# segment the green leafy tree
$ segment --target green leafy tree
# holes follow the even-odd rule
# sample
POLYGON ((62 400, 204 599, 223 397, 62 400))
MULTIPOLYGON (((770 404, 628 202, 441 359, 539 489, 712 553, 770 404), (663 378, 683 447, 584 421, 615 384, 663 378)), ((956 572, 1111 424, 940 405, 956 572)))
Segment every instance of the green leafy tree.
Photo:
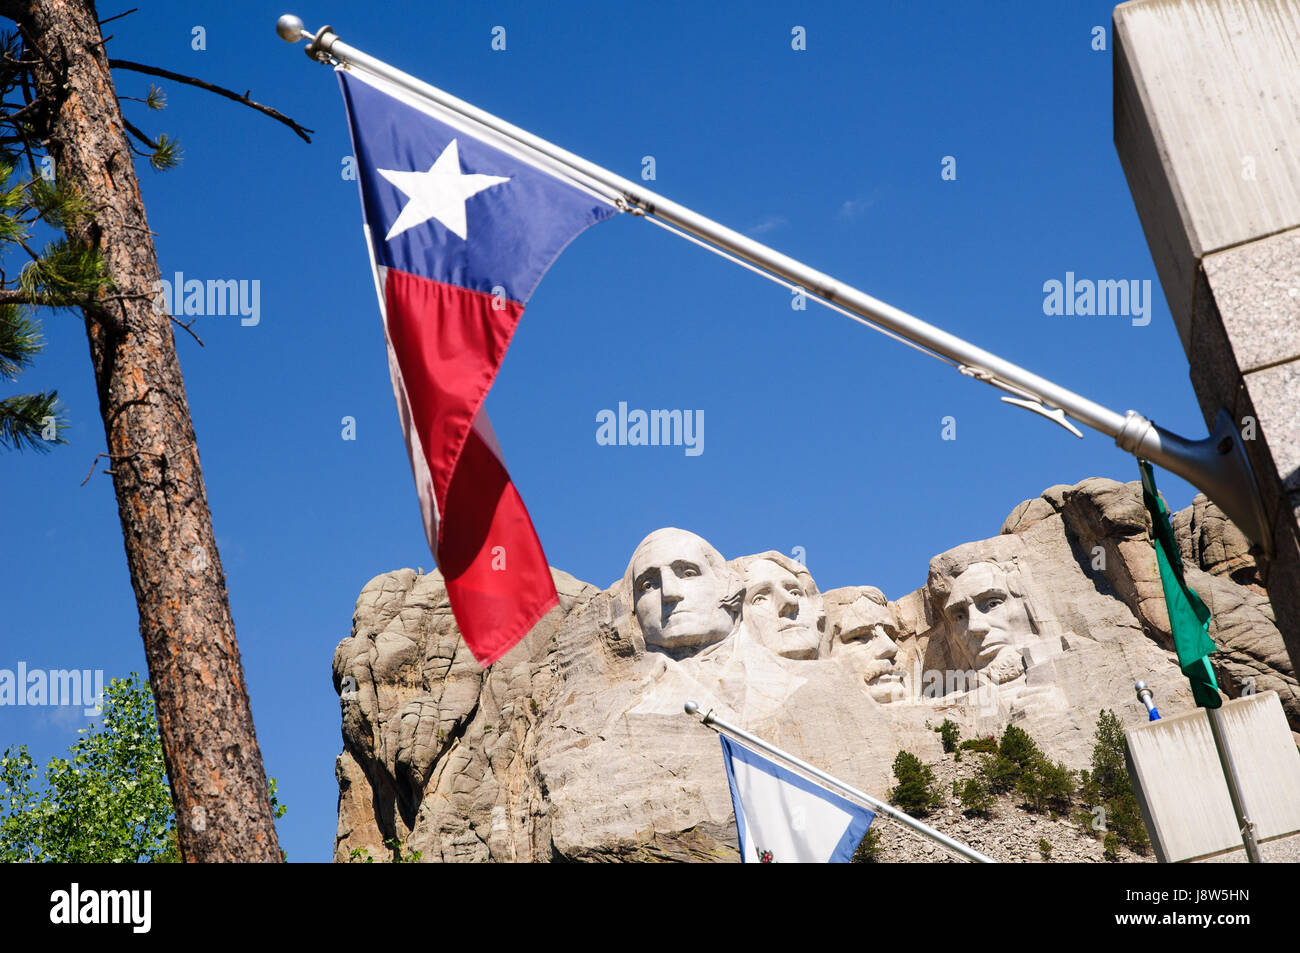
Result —
POLYGON ((1043 861, 1050 862, 1052 853, 1052 847, 1049 841, 1044 838, 1040 838, 1038 842, 1038 848, 1043 861))
POLYGON ((1131 789, 1125 757, 1125 747, 1123 726, 1116 715, 1110 710, 1100 710, 1098 718, 1091 761, 1092 768, 1090 777, 1097 790, 1107 797, 1122 789, 1131 789))
POLYGON ((1042 752, 1030 736, 1022 729, 1014 725, 1008 725, 1004 732, 995 752, 982 759, 980 774, 992 793, 1002 794, 1017 788, 1025 771, 1030 770, 1043 759, 1042 752))
POLYGON ((397 838, 389 838, 384 843, 392 853, 392 863, 419 863, 423 852, 408 848, 397 838))
POLYGON ((1022 770, 1032 765, 1043 758, 1041 750, 1029 734, 1022 729, 1015 725, 1008 725, 1003 734, 999 744, 998 754, 1019 766, 1022 770))
POLYGON ((1111 862, 1117 862, 1120 858, 1119 851, 1120 843, 1120 839, 1115 831, 1110 831, 1105 834, 1103 841, 1103 856, 1106 861, 1111 862))
POLYGON ((891 801, 907 813, 920 817, 925 816, 942 803, 942 796, 938 789, 932 769, 909 752, 899 751, 893 763, 893 772, 899 783, 891 790, 891 801))
POLYGON ((995 794, 1003 794, 1013 789, 1017 784, 1021 771, 1020 767, 1014 762, 995 753, 982 756, 978 771, 979 775, 990 791, 995 794))
MULTIPOLYGON (((101 723, 81 730, 81 737, 69 750, 69 758, 54 757, 40 773, 26 746, 9 747, 0 758, 0 862, 122 863, 127 862, 176 862, 180 860, 171 792, 168 783, 152 696, 136 672, 124 679, 113 679, 105 689, 101 723)), ((275 819, 283 817, 288 809, 277 798, 277 780, 269 780, 269 798, 275 819)))
POLYGON ((1033 811, 1048 811, 1054 814, 1069 812, 1077 785, 1075 773, 1062 762, 1052 763, 1029 734, 1018 726, 1008 725, 994 751, 983 758, 979 771, 979 779, 992 793, 1001 794, 1014 790, 1023 800, 1024 805, 1033 811))
MULTIPOLYGON (((391 853, 391 863, 420 863, 422 852, 406 847, 399 838, 394 837, 385 840, 384 845, 391 853)), ((349 855, 348 863, 374 863, 375 861, 368 848, 353 848, 349 855)))
POLYGON ((0 861, 104 863, 178 861, 174 817, 151 696, 134 673, 127 679, 113 679, 106 688, 101 724, 81 730, 81 737, 69 750, 70 758, 53 758, 44 769, 44 785, 38 791, 36 766, 25 745, 8 749, 0 759, 0 861))

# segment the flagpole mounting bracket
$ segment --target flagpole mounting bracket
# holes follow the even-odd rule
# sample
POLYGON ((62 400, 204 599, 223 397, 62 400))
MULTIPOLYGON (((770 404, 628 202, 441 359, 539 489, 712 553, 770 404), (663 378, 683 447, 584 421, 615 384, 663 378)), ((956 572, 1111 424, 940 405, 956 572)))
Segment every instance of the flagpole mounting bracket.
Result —
POLYGON ((289 43, 296 43, 303 38, 309 41, 305 51, 309 59, 327 64, 335 59, 331 52, 333 45, 339 38, 330 25, 321 26, 314 35, 305 30, 303 20, 296 15, 286 14, 277 19, 276 30, 281 39, 289 43))
POLYGON ((1272 538, 1262 496, 1241 436, 1230 413, 1221 407, 1213 432, 1203 440, 1192 441, 1165 430, 1135 411, 1129 410, 1115 438, 1116 446, 1125 451, 1156 464, 1188 481, 1203 492, 1270 558, 1273 553, 1272 538))
POLYGON ((1004 396, 1000 398, 1003 402, 1026 409, 1055 423, 1078 438, 1083 439, 1083 433, 1069 421, 1063 409, 1059 408, 1048 409, 1042 402, 1035 399, 1024 399, 1013 397, 1004 396))
POLYGON ((614 205, 619 211, 630 214, 637 217, 644 217, 646 214, 645 210, 636 205, 632 204, 626 197, 619 195, 614 200, 614 205))
POLYGON ((684 709, 685 713, 693 717, 699 716, 700 720, 702 724, 708 726, 712 724, 712 708, 701 716, 699 704, 693 700, 688 700, 684 705, 684 709))
POLYGON ((331 54, 332 45, 340 38, 328 24, 320 28, 305 49, 308 58, 321 63, 329 63, 333 58, 331 54))

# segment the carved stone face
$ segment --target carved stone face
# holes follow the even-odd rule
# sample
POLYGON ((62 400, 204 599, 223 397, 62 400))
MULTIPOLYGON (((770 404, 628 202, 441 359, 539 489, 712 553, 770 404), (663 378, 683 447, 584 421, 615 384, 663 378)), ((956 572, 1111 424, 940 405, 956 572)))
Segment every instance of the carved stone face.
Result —
MULTIPOLYGON (((899 650, 884 623, 872 626, 873 634, 867 644, 865 651, 871 659, 864 674, 868 687, 868 693, 878 702, 887 702, 897 700, 904 692, 902 672, 894 660, 899 650)), ((888 612, 885 608, 881 607, 883 611, 888 612)))
POLYGON ((895 660, 899 650, 893 636, 898 634, 898 622, 890 605, 881 605, 869 598, 860 598, 853 603, 851 615, 842 621, 847 625, 839 632, 840 639, 848 645, 856 661, 860 664, 869 695, 878 702, 886 703, 900 699, 904 694, 903 674, 895 660))
POLYGON ((997 566, 986 562, 978 562, 970 565, 954 582, 944 610, 960 649, 964 651, 973 668, 984 671, 997 683, 1012 680, 1024 671, 1019 648, 1037 639, 1023 602, 1009 592, 1005 575, 997 566))
POLYGON ((746 567, 743 619, 755 640, 776 654, 790 659, 811 659, 817 657, 821 636, 819 620, 822 610, 815 595, 791 572, 771 559, 756 559, 746 567))
POLYGON ((675 657, 681 657, 724 639, 735 626, 735 615, 726 605, 735 587, 721 555, 699 536, 680 529, 668 528, 651 533, 634 552, 630 568, 632 595, 636 617, 648 649, 663 651, 675 657))

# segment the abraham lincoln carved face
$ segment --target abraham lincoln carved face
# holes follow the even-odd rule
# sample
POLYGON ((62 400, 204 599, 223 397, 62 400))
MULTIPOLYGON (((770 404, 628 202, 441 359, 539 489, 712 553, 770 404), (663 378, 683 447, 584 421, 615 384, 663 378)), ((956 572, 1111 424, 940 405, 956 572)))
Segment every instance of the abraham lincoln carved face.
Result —
POLYGON ((983 671, 997 683, 1008 681, 1020 675, 1024 667, 1019 649, 1037 638, 1023 600, 1011 593, 1005 573, 995 564, 988 562, 971 563, 954 581, 943 609, 954 636, 954 647, 966 656, 966 661, 973 669, 983 671))

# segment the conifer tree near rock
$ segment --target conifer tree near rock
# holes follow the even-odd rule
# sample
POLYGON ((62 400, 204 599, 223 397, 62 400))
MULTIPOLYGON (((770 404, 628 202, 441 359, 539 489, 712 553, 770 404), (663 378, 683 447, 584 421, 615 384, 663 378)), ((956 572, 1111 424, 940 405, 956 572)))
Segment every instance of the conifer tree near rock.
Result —
MULTIPOLYGON (((92 0, 0 0, 0 15, 17 25, 0 50, 0 151, 10 163, 27 167, 35 190, 40 158, 52 159, 55 180, 43 220, 63 232, 63 238, 40 254, 24 246, 31 259, 20 282, 1 270, 0 305, 72 305, 82 312, 97 386, 109 460, 176 817, 180 856, 187 861, 280 861, 266 774, 257 740, 171 324, 174 318, 153 308, 159 270, 132 154, 144 154, 155 168, 166 168, 179 158, 175 143, 162 135, 152 138, 123 116, 111 67, 198 85, 272 115, 306 139, 306 129, 243 96, 188 77, 126 61, 110 61, 92 0)), ((160 99, 152 89, 143 105, 157 107, 160 99)))
POLYGON ((900 749, 893 763, 893 771, 898 783, 890 792, 890 800, 906 813, 922 818, 941 805, 943 797, 937 787, 933 770, 916 756, 900 749))

